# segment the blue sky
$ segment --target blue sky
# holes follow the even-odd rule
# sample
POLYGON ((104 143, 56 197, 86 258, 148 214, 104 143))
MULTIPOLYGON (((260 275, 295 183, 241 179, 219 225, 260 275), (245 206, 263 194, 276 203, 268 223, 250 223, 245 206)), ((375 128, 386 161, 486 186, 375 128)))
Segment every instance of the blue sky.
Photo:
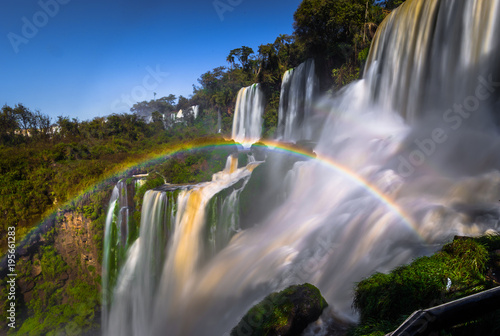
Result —
POLYGON ((0 105, 21 103, 33 110, 37 109, 55 119, 59 115, 74 117, 84 120, 113 113, 128 112, 131 102, 153 99, 153 92, 157 92, 157 98, 170 94, 189 96, 200 75, 218 66, 227 65, 226 58, 230 50, 245 45, 257 50, 258 45, 273 42, 278 34, 292 34, 293 14, 302 0, 174 0, 168 1, 146 0, 142 1, 118 0, 113 1, 79 0, 1 0, 0 11, 0 105), (219 12, 215 7, 215 3, 219 5, 219 12))

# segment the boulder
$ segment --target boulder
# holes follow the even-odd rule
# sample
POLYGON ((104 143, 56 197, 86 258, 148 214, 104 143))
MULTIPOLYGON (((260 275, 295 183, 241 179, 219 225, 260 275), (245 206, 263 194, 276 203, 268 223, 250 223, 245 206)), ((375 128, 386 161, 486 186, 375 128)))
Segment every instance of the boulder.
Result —
POLYGON ((294 285, 280 292, 272 293, 259 303, 249 310, 239 323, 231 332, 230 336, 260 336, 264 335, 273 336, 287 336, 300 335, 309 324, 317 320, 328 305, 318 289, 314 286, 308 283, 301 285, 294 285))

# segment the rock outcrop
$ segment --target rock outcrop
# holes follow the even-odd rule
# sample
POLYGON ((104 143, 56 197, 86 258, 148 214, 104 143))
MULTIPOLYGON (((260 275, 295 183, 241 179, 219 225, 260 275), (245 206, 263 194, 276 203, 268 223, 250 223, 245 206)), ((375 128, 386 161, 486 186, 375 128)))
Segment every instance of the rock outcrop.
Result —
POLYGON ((270 294, 266 298, 249 310, 239 323, 231 332, 231 336, 258 336, 262 335, 275 336, 289 336, 300 335, 309 324, 317 320, 328 305, 318 289, 314 285, 307 284, 291 286, 280 292, 270 294))

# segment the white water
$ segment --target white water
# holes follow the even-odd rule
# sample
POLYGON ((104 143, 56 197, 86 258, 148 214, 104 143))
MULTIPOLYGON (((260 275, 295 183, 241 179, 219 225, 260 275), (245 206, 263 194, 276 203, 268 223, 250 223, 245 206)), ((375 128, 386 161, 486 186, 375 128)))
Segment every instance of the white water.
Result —
MULTIPOLYGON (((377 271, 386 271, 415 257, 431 253, 456 235, 479 235, 490 229, 498 229, 500 189, 499 136, 491 121, 499 96, 494 85, 478 87, 480 75, 499 80, 497 63, 500 53, 497 43, 491 37, 498 25, 498 2, 485 0, 451 1, 428 1, 409 0, 381 28, 370 56, 365 78, 344 89, 335 100, 321 100, 315 107, 326 115, 324 130, 315 149, 319 159, 295 163, 293 171, 272 183, 288 183, 287 199, 261 222, 235 235, 226 247, 207 259, 203 258, 202 226, 207 202, 219 191, 238 180, 237 174, 250 174, 229 164, 225 171, 215 176, 212 184, 198 186, 179 195, 179 209, 157 292, 113 303, 109 335, 223 335, 231 330, 250 307, 271 292, 293 284, 308 282, 317 285, 334 311, 345 318, 357 319, 351 308, 353 283, 377 271), (488 99, 482 100, 475 116, 465 117, 454 111, 454 103, 466 105, 469 96, 485 95, 490 87, 488 99), (451 52, 465 50, 453 69, 447 65, 451 52), (470 43, 479 52, 475 57, 466 56, 470 43), (458 22, 466 22, 467 30, 451 28, 458 22), (450 30, 457 36, 446 44, 444 39, 450 30), (469 79, 465 85, 458 83, 460 74, 469 79)), ((145 277, 152 271, 136 268, 151 261, 144 253, 144 247, 134 245, 120 278, 124 280, 145 277)), ((139 282, 131 283, 122 293, 144 292, 139 282)), ((240 117, 252 109, 245 106, 244 113, 235 115, 235 124, 240 125, 240 117)), ((294 106, 280 117, 299 115, 294 106)), ((155 221, 151 220, 141 223, 141 230, 155 221)), ((305 138, 291 133, 288 140, 305 138)))
POLYGON ((194 119, 196 119, 198 117, 199 111, 199 105, 195 105, 191 107, 191 110, 193 114, 194 119))
POLYGON ((218 110, 217 119, 217 133, 221 133, 222 129, 222 120, 220 112, 220 110, 218 110))
POLYGON ((107 295, 112 289, 109 288, 109 277, 108 273, 110 264, 109 259, 111 240, 111 236, 110 232, 113 218, 113 212, 115 208, 116 203, 119 197, 119 191, 117 186, 115 186, 112 193, 108 207, 108 209, 105 226, 104 248, 103 252, 102 275, 102 330, 106 330, 107 327, 106 324, 108 320, 108 306, 111 301, 107 295))
POLYGON ((256 142, 260 139, 262 132, 262 117, 264 110, 263 96, 259 84, 254 84, 254 85, 241 89, 238 94, 233 122, 232 137, 237 143, 252 143, 256 142))
POLYGON ((106 327, 106 323, 108 320, 108 309, 112 299, 111 293, 114 286, 112 279, 117 275, 113 274, 114 265, 118 262, 119 249, 126 247, 128 233, 129 209, 126 181, 120 180, 114 188, 109 203, 105 226, 105 233, 102 269, 102 291, 103 331, 106 327), (118 205, 117 215, 114 213, 118 205))
MULTIPOLYGON (((127 260, 120 272, 120 276, 113 293, 113 302, 109 315, 109 323, 105 324, 105 335, 146 335, 161 334, 162 330, 157 330, 159 322, 163 323, 168 321, 168 329, 172 331, 178 321, 179 308, 193 290, 189 280, 196 278, 206 254, 215 249, 202 240, 204 227, 206 223, 205 210, 209 201, 219 192, 232 186, 242 180, 244 185, 232 191, 226 201, 230 204, 235 202, 235 197, 247 182, 251 172, 260 163, 250 162, 246 167, 238 168, 238 159, 229 155, 225 170, 215 174, 212 181, 193 186, 182 188, 177 198, 171 193, 160 191, 148 191, 144 197, 141 219, 140 235, 128 252, 127 260), (166 313, 157 316, 157 311, 166 313)), ((227 237, 228 231, 218 233, 214 231, 212 235, 214 245, 218 239, 229 241, 227 237)), ((231 209, 223 208, 222 214, 231 217, 231 209)))
POLYGON ((286 72, 283 77, 281 91, 278 118, 278 139, 284 141, 312 140, 315 129, 313 121, 313 101, 317 98, 318 80, 315 71, 315 65, 313 60, 309 60, 301 64, 295 69, 291 69, 286 72))

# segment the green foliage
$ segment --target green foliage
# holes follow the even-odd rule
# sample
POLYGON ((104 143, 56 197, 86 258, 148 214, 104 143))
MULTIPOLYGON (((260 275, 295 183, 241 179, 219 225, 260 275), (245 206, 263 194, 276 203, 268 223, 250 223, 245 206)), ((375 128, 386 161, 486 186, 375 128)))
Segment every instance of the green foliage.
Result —
MULTIPOLYGON (((32 282, 34 286, 31 292, 32 296, 27 305, 22 302, 16 302, 16 308, 21 315, 17 319, 17 327, 15 331, 11 330, 7 334, 27 335, 31 336, 40 335, 80 335, 91 329, 96 330, 95 318, 100 299, 98 290, 94 283, 90 284, 80 279, 76 279, 66 283, 62 280, 65 273, 70 271, 67 265, 52 245, 40 246, 40 258, 41 274, 35 279, 30 278, 32 266, 31 261, 20 261, 17 266, 19 279, 26 283, 32 282)), ((16 299, 22 299, 21 291, 18 287, 16 299)))
POLYGON ((343 87, 344 86, 349 84, 358 79, 359 79, 359 73, 360 69, 358 68, 353 67, 347 64, 343 64, 340 69, 333 69, 332 72, 332 76, 334 80, 334 86, 337 90, 343 87))
POLYGON ((226 161, 228 155, 237 149, 230 146, 226 148, 218 148, 216 147, 203 149, 193 150, 177 154, 169 158, 163 163, 156 165, 150 169, 146 182, 141 187, 137 189, 134 199, 139 208, 142 204, 142 200, 146 191, 160 186, 165 183, 178 184, 197 183, 211 180, 213 174, 224 169, 226 161))
MULTIPOLYGON (((198 118, 189 125, 176 125, 167 130, 157 127, 153 124, 145 124, 143 120, 136 115, 123 114, 109 116, 106 123, 102 117, 83 122, 65 117, 59 117, 54 129, 58 131, 44 138, 40 137, 36 142, 23 135, 21 140, 10 142, 0 147, 0 211, 4 216, 0 228, 0 234, 6 234, 8 226, 16 226, 16 232, 20 241, 36 222, 80 193, 101 180, 126 162, 133 162, 162 147, 200 137, 215 131, 216 118, 201 110, 198 118)), ((107 202, 101 194, 98 198, 76 207, 87 218, 95 220, 102 215, 102 205, 107 202)), ((15 109, 5 106, 2 113, 12 115, 15 109)), ((6 240, 1 240, 0 249, 4 252, 6 248, 6 240)), ((16 109, 26 109, 19 105, 16 109)), ((220 141, 214 138, 209 141, 220 141)), ((98 197, 92 193, 92 198, 98 197)))
POLYGON ((354 75, 362 66, 367 56, 367 52, 378 26, 389 12, 381 1, 367 0, 303 0, 294 15, 294 33, 298 47, 302 51, 305 58, 314 58, 319 69, 319 74, 326 74, 339 70, 341 74, 333 73, 333 78, 326 76, 320 76, 321 87, 327 89, 334 84, 336 89, 359 77, 354 75), (348 75, 346 80, 346 69, 348 75), (341 79, 336 78, 340 75, 341 79))
POLYGON ((381 332, 386 333, 393 330, 409 315, 415 310, 428 308, 466 296, 493 287, 491 281, 486 278, 487 268, 491 266, 490 252, 500 244, 500 237, 487 236, 475 239, 469 238, 460 238, 444 246, 441 251, 430 257, 419 258, 410 264, 396 268, 388 274, 377 273, 357 284, 355 292, 354 307, 360 312, 361 324, 357 329, 353 331, 352 335, 366 335, 372 332, 381 332), (447 289, 448 278, 451 282, 451 287, 447 289))
POLYGON ((66 271, 69 267, 57 253, 52 246, 42 247, 42 252, 41 265, 43 272, 43 276, 44 280, 48 281, 52 281, 56 279, 61 273, 66 271))
POLYGON ((315 55, 322 53, 329 55, 333 52, 339 52, 334 48, 342 43, 349 43, 354 36, 356 28, 365 24, 366 0, 303 0, 294 15, 294 23, 295 33, 300 44, 302 44, 315 55))
POLYGON ((358 60, 363 63, 368 59, 370 48, 368 47, 364 49, 358 54, 358 60))
POLYGON ((146 181, 142 186, 137 189, 134 198, 137 207, 140 208, 142 205, 142 201, 145 193, 149 190, 153 189, 162 185, 165 184, 163 177, 156 175, 153 179, 150 175, 146 180, 146 181))
POLYGON ((97 327, 94 321, 96 313, 96 307, 99 303, 99 295, 96 288, 80 280, 73 280, 66 289, 57 289, 57 285, 51 284, 46 282, 41 285, 37 285, 34 290, 34 298, 29 302, 30 316, 22 324, 18 330, 18 334, 33 336, 44 335, 80 335, 92 328, 94 331, 97 327), (41 293, 44 293, 44 297, 50 296, 46 306, 44 305, 41 293), (63 292, 67 298, 67 302, 62 304, 61 296, 63 292))
POLYGON ((22 143, 30 143, 48 138, 51 131, 50 126, 51 122, 49 117, 39 112, 40 111, 33 112, 23 105, 18 103, 14 108, 12 108, 6 105, 0 110, 0 145, 14 145, 22 143))

